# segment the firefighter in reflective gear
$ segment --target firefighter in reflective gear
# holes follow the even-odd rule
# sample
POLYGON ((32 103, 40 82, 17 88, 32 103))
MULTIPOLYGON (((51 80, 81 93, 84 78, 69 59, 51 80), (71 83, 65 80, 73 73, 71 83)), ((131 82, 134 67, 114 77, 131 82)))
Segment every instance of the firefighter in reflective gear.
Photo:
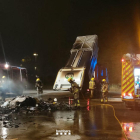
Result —
POLYGON ((6 79, 6 76, 2 76, 2 83, 5 83, 6 79))
POLYGON ((37 75, 36 84, 35 82, 35 87, 39 86, 37 85, 42 86, 42 82, 38 76, 37 75))
POLYGON ((39 77, 40 76, 35 76, 37 77, 36 81, 35 86, 37 89, 38 93, 43 93, 43 86, 42 82, 39 77))
POLYGON ((107 103, 108 101, 108 96, 107 98, 108 92, 108 85, 105 79, 103 79, 101 85, 101 103, 107 103))
POLYGON ((89 83, 89 88, 91 92, 90 97, 91 98, 93 98, 93 95, 95 87, 95 83, 94 78, 91 78, 90 82, 89 83))
POLYGON ((77 83, 73 81, 73 79, 72 78, 68 78, 68 81, 71 85, 70 92, 73 93, 74 97, 75 108, 78 108, 76 107, 80 108, 79 94, 79 87, 77 83))

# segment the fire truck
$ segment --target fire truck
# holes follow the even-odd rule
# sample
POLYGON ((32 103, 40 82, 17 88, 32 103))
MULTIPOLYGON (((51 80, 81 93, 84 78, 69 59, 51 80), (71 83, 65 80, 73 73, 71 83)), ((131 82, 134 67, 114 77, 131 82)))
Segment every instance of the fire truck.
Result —
POLYGON ((131 108, 136 107, 140 105, 140 54, 132 54, 126 53, 128 54, 124 54, 122 60, 122 76, 121 89, 122 97, 122 101, 125 103, 126 107, 130 107, 131 108))
POLYGON ((24 89, 27 87, 27 72, 26 68, 24 68, 16 66, 12 66, 8 64, 0 64, 0 92, 9 93, 11 93, 22 94, 24 89))

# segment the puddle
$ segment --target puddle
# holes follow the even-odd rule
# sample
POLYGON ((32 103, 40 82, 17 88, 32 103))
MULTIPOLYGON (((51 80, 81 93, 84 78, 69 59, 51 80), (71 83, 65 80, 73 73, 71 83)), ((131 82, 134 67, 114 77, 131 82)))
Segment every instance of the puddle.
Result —
POLYGON ((127 123, 122 123, 122 127, 126 135, 129 139, 136 140, 140 140, 140 132, 139 134, 140 128, 140 123, 134 122, 131 122, 127 123))

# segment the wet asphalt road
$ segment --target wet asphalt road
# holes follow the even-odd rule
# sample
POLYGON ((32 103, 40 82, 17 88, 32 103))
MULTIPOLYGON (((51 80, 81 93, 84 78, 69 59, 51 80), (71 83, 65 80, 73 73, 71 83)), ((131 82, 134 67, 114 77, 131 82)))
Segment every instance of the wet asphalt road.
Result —
MULTIPOLYGON (((59 110, 54 112, 52 111, 41 114, 36 115, 30 114, 22 114, 16 115, 17 119, 15 122, 20 124, 18 128, 4 128, 2 122, 0 122, 1 127, 0 128, 0 136, 2 140, 59 140, 86 140, 84 139, 92 140, 90 139, 99 140, 125 140, 122 129, 120 125, 116 119, 115 119, 113 110, 110 106, 104 105, 100 105, 99 99, 80 99, 81 106, 81 110, 71 110, 65 111, 59 110)), ((115 108, 116 115, 120 122, 129 140, 140 140, 140 110, 133 110, 126 108, 122 102, 120 102, 120 94, 114 93, 110 93, 109 96, 111 99, 109 103, 115 108)), ((56 97, 59 102, 63 101, 72 103, 71 104, 73 107, 73 100, 68 100, 72 98, 72 94, 68 92, 54 91, 50 90, 46 90, 43 95, 40 95, 39 98, 47 99, 51 97, 52 98, 56 97)), ((34 90, 24 92, 25 95, 37 96, 34 90)), ((13 117, 15 117, 14 115, 13 113, 13 117)))

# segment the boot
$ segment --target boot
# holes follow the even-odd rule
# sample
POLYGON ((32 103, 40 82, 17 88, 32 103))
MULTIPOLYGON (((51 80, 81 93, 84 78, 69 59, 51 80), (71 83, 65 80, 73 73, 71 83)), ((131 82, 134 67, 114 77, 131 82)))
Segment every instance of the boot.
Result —
POLYGON ((105 102, 103 101, 105 100, 101 98, 101 103, 105 102))

